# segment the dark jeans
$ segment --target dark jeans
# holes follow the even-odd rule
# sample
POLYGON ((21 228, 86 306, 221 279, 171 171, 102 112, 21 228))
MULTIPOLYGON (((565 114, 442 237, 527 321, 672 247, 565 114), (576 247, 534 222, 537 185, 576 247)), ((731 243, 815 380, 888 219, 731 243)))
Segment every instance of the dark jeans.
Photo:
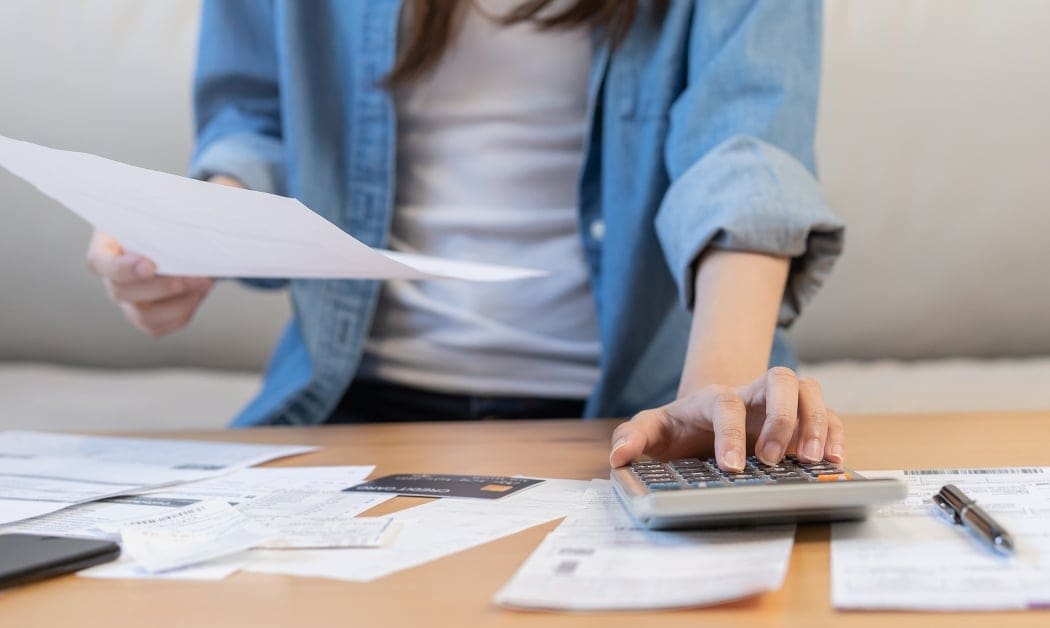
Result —
POLYGON ((513 419, 580 418, 583 412, 585 400, 526 397, 496 397, 439 393, 377 381, 354 381, 328 419, 327 424, 389 422, 513 419))

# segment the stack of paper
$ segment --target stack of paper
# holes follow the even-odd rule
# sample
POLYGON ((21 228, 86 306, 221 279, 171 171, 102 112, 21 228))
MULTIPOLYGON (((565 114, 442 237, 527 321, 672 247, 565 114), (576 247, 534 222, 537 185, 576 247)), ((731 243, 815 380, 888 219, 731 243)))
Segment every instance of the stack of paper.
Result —
POLYGON ((0 431, 0 524, 13 522, 59 510, 73 505, 219 475, 274 459, 312 451, 316 447, 258 445, 170 440, 83 436, 24 431, 0 431))
POLYGON ((883 508, 866 522, 834 524, 832 535, 832 599, 836 609, 955 610, 1002 610, 1050 607, 1050 467, 1018 468, 864 472, 867 477, 901 477, 910 487, 907 501, 883 508), (936 511, 930 499, 944 484, 954 484, 1012 533, 1017 548, 1012 556, 997 556, 959 526, 953 525, 936 511))
POLYGON ((792 525, 686 532, 662 532, 643 530, 628 517, 607 480, 595 480, 586 496, 584 507, 574 512, 544 540, 494 600, 501 605, 520 608, 583 611, 619 611, 698 606, 724 602, 778 589, 784 580, 796 528, 792 525))
POLYGON ((351 581, 366 582, 507 536, 566 515, 579 506, 588 485, 586 481, 566 480, 548 480, 543 483, 520 493, 496 500, 442 499, 395 513, 391 517, 402 527, 392 544, 376 549, 311 550, 291 552, 253 550, 246 571, 329 578, 351 581))

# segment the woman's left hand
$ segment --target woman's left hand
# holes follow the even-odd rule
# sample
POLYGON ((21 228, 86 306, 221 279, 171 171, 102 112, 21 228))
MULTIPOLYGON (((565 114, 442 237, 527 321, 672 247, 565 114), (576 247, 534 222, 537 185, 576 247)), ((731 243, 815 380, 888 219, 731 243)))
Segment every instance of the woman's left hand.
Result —
POLYGON ((741 471, 749 451, 766 464, 778 463, 788 453, 795 453, 802 461, 813 462, 823 459, 838 463, 844 460, 845 437, 841 419, 825 405, 821 388, 814 379, 798 377, 790 368, 775 367, 749 384, 738 387, 710 385, 661 407, 641 412, 617 427, 613 434, 610 462, 613 467, 622 466, 644 454, 662 460, 689 457, 715 456, 720 467, 727 471, 741 471))

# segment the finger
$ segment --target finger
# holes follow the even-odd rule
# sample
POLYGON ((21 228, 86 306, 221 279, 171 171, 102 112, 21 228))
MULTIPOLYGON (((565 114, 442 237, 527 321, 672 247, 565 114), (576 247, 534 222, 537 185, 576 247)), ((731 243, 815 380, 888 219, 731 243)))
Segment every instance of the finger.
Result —
POLYGON ((710 417, 714 434, 714 449, 716 461, 719 467, 726 471, 735 472, 743 471, 747 449, 746 414, 746 407, 743 400, 734 392, 727 388, 721 389, 715 387, 704 401, 706 405, 705 414, 710 417))
POLYGON ((625 465, 638 458, 649 450, 659 450, 664 448, 662 443, 666 440, 664 436, 664 429, 661 425, 662 409, 643 411, 636 415, 630 420, 619 425, 614 431, 612 437, 612 448, 610 454, 610 465, 615 468, 625 465))
POLYGON ((97 274, 117 282, 129 282, 142 280, 154 276, 157 268, 153 262, 139 255, 131 254, 125 251, 117 241, 105 234, 96 232, 93 236, 89 246, 86 261, 89 269, 97 274))
POLYGON ((156 267, 150 260, 134 254, 123 253, 117 256, 100 255, 92 258, 89 263, 90 268, 100 275, 116 283, 128 283, 137 282, 155 277, 156 267))
POLYGON ((798 434, 796 448, 796 452, 800 459, 806 462, 816 462, 823 459, 828 431, 828 415, 820 385, 814 380, 810 378, 799 378, 798 383, 798 434))
POLYGON ((664 435, 668 457, 679 457, 713 449, 717 464, 726 471, 739 471, 743 469, 747 451, 746 406, 742 398, 730 388, 725 386, 708 386, 697 393, 676 401, 664 407, 665 427, 664 435))
POLYGON ((196 308, 204 296, 198 292, 191 292, 174 298, 145 305, 121 304, 126 317, 131 323, 142 331, 152 336, 156 337, 167 334, 182 328, 189 322, 196 308))
POLYGON ((123 283, 118 283, 106 278, 104 282, 112 300, 119 303, 125 303, 142 304, 170 299, 192 292, 194 288, 184 277, 156 277, 152 279, 123 283))
POLYGON ((799 392, 797 375, 792 370, 784 367, 775 367, 768 371, 764 378, 760 378, 759 382, 764 384, 766 419, 755 445, 756 456, 766 464, 776 464, 783 458, 792 440, 798 420, 798 402, 799 392))
POLYGON ((837 464, 843 463, 845 459, 845 432, 843 424, 840 417, 833 411, 829 409, 827 410, 828 422, 828 433, 825 448, 825 456, 828 460, 837 464))
MULTIPOLYGON (((722 391, 739 401, 729 388, 710 388, 659 408, 639 413, 629 421, 618 426, 613 435, 613 450, 610 454, 610 465, 621 466, 645 454, 661 460, 667 460, 679 457, 705 455, 713 449, 714 440, 711 405, 722 391)), ((747 448, 741 448, 740 454, 742 459, 747 448)))

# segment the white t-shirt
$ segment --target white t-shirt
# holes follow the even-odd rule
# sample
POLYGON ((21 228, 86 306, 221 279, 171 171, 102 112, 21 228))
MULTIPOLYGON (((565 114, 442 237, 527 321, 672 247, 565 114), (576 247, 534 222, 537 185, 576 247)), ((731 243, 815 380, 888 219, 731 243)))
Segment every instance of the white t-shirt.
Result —
POLYGON ((549 277, 495 284, 452 281, 389 281, 385 283, 361 368, 361 376, 431 390, 460 394, 587 398, 598 378, 599 347, 596 312, 578 230, 577 183, 583 149, 591 49, 587 29, 538 31, 531 23, 503 27, 488 16, 505 14, 521 0, 477 0, 468 3, 458 30, 435 71, 395 93, 398 125, 398 175, 391 241, 394 250, 483 262, 504 263, 549 270, 549 277))

